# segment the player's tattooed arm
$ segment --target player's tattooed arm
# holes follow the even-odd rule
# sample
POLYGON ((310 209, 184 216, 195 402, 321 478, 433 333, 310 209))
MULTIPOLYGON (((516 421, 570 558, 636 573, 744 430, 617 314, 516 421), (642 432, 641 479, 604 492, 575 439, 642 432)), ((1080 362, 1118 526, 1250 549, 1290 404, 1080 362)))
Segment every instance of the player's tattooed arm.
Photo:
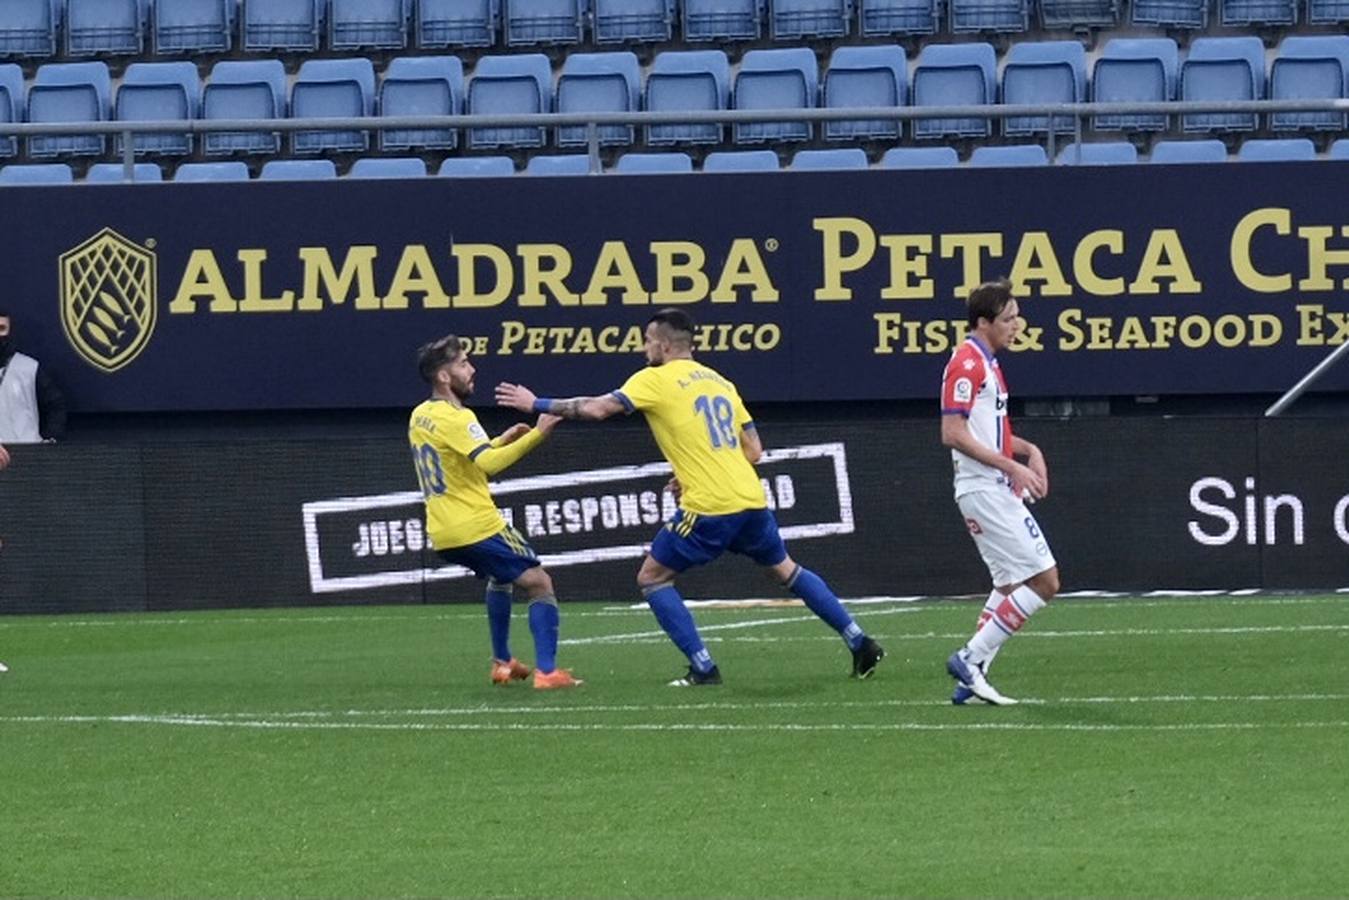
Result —
POLYGON ((575 420, 601 420, 624 411, 623 404, 612 394, 595 397, 578 397, 561 399, 541 398, 527 387, 503 382, 496 387, 495 394, 497 404, 523 411, 536 411, 575 420))

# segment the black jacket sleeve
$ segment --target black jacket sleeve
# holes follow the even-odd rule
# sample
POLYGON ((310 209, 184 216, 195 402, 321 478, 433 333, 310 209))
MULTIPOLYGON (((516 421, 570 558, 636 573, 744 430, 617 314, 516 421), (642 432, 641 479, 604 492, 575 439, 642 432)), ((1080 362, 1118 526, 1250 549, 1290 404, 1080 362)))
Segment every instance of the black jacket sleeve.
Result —
POLYGON ((64 436, 67 418, 66 402, 63 393, 39 364, 36 374, 36 396, 39 414, 39 428, 41 436, 45 439, 58 439, 64 436))

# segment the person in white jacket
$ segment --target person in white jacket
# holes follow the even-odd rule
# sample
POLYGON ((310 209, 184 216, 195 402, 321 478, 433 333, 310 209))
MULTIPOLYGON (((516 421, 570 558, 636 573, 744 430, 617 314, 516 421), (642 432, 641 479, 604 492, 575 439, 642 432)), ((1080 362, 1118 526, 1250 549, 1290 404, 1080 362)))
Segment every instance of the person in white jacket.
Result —
POLYGON ((12 444, 41 442, 45 440, 54 440, 63 436, 66 422, 66 405, 60 391, 37 360, 17 351, 12 317, 0 308, 0 441, 12 444))

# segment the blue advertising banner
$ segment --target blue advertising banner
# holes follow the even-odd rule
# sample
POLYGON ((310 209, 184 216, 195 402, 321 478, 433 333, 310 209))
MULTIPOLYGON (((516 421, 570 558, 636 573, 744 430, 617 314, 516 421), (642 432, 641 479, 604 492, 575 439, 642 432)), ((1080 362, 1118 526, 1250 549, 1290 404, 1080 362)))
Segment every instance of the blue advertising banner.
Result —
MULTIPOLYGON (((552 395, 594 394, 615 388, 641 363, 641 326, 662 305, 684 305, 701 325, 696 355, 736 381, 749 401, 828 401, 935 397, 941 368, 966 329, 962 297, 982 279, 1010 275, 1027 325, 1007 369, 1018 397, 1283 391, 1349 334, 1349 194, 1342 164, 1088 167, 1003 170, 796 172, 713 175, 145 185, 6 190, 5 303, 15 312, 21 346, 48 366, 80 411, 107 411, 381 407, 408 405, 421 393, 412 357, 419 344, 450 331, 470 340, 483 385, 511 379, 552 395)), ((1322 386, 1349 389, 1349 371, 1340 368, 1322 386)))

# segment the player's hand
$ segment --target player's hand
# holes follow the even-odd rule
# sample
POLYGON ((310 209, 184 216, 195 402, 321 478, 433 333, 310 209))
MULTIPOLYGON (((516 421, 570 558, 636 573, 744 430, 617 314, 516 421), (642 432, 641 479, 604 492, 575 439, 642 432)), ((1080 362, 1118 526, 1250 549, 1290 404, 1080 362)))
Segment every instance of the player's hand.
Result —
POLYGON ((549 435, 553 429, 563 420, 562 417, 546 413, 541 413, 538 418, 536 428, 545 435, 549 435))
POLYGON ((495 389, 495 398, 498 405, 512 408, 524 412, 533 412, 533 402, 537 399, 536 394, 524 386, 503 382, 497 385, 495 389))
POLYGON ((1033 445, 1026 461, 1028 468, 1042 480, 1042 491, 1038 498, 1047 497, 1050 488, 1047 467, 1043 454, 1038 448, 1033 445))
POLYGON ((501 433, 498 437, 499 445, 504 446, 511 444, 525 435, 531 430, 531 426, 526 423, 516 423, 501 433))
POLYGON ((682 486, 677 478, 673 477, 667 483, 665 487, 666 491, 670 492, 677 503, 681 500, 682 494, 682 486))
POLYGON ((4 469, 10 462, 10 457, 7 450, 2 446, 0 446, 0 469, 4 469))
POLYGON ((1047 481, 1028 466, 1014 462, 1010 474, 1013 492, 1020 497, 1028 497, 1034 500, 1042 499, 1047 494, 1047 481))

